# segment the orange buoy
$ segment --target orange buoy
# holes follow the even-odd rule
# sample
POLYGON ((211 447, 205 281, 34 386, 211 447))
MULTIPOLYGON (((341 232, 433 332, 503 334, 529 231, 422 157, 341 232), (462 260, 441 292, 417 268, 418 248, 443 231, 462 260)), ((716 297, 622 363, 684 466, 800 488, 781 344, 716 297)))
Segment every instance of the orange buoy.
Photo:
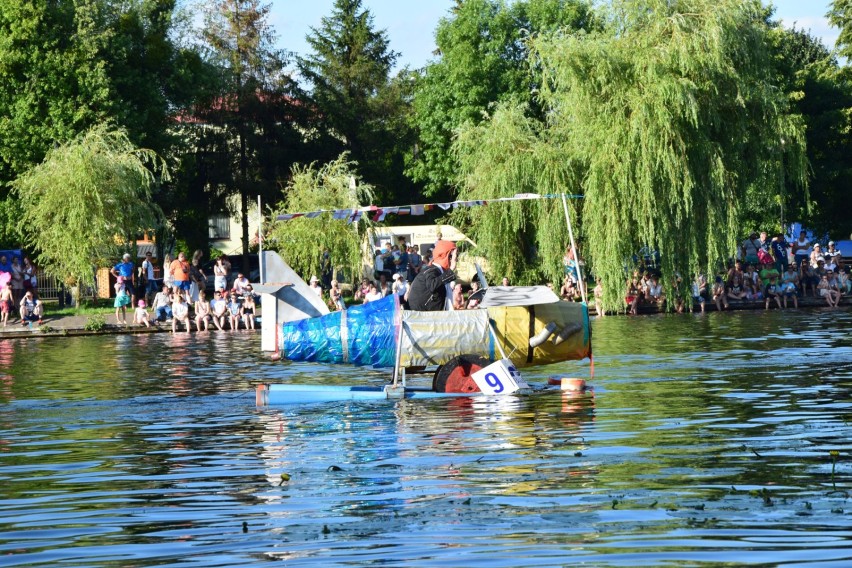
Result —
POLYGON ((561 390, 566 391, 584 391, 586 388, 586 383, 584 379, 576 378, 562 378, 560 385, 561 390))

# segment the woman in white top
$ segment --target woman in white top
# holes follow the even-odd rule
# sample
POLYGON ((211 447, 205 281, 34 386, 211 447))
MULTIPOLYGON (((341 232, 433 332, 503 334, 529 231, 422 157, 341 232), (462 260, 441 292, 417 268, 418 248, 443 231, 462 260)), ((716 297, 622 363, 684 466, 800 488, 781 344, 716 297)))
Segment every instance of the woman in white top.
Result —
POLYGON ((227 290, 227 281, 228 271, 223 258, 220 256, 217 260, 213 268, 214 274, 214 290, 227 290))
POLYGON ((836 249, 834 241, 829 241, 828 246, 828 250, 824 253, 826 264, 826 269, 837 270, 838 267, 842 265, 842 255, 840 251, 836 249))
POLYGON ((13 301, 15 305, 19 304, 24 295, 23 271, 18 257, 13 256, 11 263, 12 273, 11 285, 13 297, 13 301))
POLYGON ((370 292, 366 295, 364 299, 364 303, 381 299, 383 296, 379 291, 377 285, 374 283, 370 283, 370 292))
POLYGON ((819 243, 815 243, 813 246, 813 250, 810 254, 810 263, 812 267, 817 268, 819 260, 825 261, 825 257, 819 243))
POLYGON ((811 245, 811 241, 807 238, 806 233, 803 229, 800 233, 799 238, 794 242, 792 247, 797 266, 800 266, 802 260, 808 259, 812 251, 811 245))
POLYGON ((406 280, 399 273, 395 273, 392 278, 393 278, 392 291, 399 296, 400 300, 403 299, 408 288, 408 284, 406 280))
POLYGON ((309 286, 314 293, 315 293, 317 297, 322 298, 322 288, 319 284, 318 278, 314 275, 312 275, 309 282, 309 286))
POLYGON ((164 255, 163 268, 163 284, 167 286, 171 290, 174 285, 174 279, 171 270, 171 264, 173 260, 172 256, 168 253, 164 255))

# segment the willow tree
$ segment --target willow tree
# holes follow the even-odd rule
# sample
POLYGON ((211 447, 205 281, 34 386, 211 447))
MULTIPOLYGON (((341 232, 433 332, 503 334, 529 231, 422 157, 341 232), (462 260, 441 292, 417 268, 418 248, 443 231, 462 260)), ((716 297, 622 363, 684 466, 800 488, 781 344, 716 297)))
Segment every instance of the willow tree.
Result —
MULTIPOLYGON (((497 195, 521 191, 582 193, 583 255, 604 286, 604 307, 619 310, 626 271, 637 250, 645 245, 660 252, 664 283, 670 291, 674 273, 688 277, 699 270, 714 272, 718 262, 734 255, 737 238, 753 228, 738 226, 738 210, 750 189, 764 194, 768 204, 783 179, 804 188, 806 169, 802 120, 789 111, 789 102, 772 81, 764 10, 758 0, 614 0, 603 15, 605 30, 587 34, 552 33, 532 39, 531 68, 536 69, 542 106, 547 110, 545 122, 537 123, 516 107, 499 106, 490 122, 461 134, 457 145, 467 195, 497 195), (491 164, 492 175, 483 175, 482 164, 491 164)), ((555 229, 558 219, 537 220, 535 240, 543 244, 534 263, 559 263, 551 252, 564 246, 564 234, 555 229)), ((512 254, 510 243, 488 251, 491 260, 512 254)), ((485 207, 482 215, 491 222, 503 212, 497 207, 485 207)))
POLYGON ((289 265, 298 273, 305 277, 321 273, 322 252, 327 249, 330 254, 332 265, 337 271, 345 273, 349 280, 359 277, 362 269, 362 249, 363 237, 371 222, 365 217, 355 222, 333 219, 331 210, 356 209, 373 200, 373 186, 359 181, 354 172, 356 163, 349 161, 345 152, 335 160, 326 164, 294 165, 290 180, 283 192, 284 199, 281 204, 273 213, 267 244, 278 251, 289 265), (317 216, 299 217, 286 221, 276 221, 277 216, 282 213, 307 213, 325 211, 317 216))
MULTIPOLYGON (((543 124, 529 117, 525 104, 499 105, 484 123, 462 131, 454 143, 454 150, 461 166, 461 199, 490 199, 524 193, 564 191, 571 186, 574 178, 571 163, 559 145, 550 143, 543 124)), ((493 281, 507 275, 514 284, 540 284, 542 279, 559 283, 563 269, 560 260, 569 239, 561 200, 545 200, 490 203, 484 207, 455 209, 450 219, 455 225, 467 227, 479 247, 488 259, 489 275, 493 281)), ((576 206, 571 199, 570 208, 576 216, 576 206)))
POLYGON ((65 144, 49 150, 43 162, 22 174, 11 184, 22 205, 20 229, 36 252, 38 262, 47 272, 67 280, 90 282, 95 266, 118 258, 120 245, 135 242, 137 234, 157 228, 162 213, 152 201, 152 189, 159 178, 166 178, 168 173, 161 159, 152 151, 135 147, 124 130, 100 123, 65 144))
POLYGON ((839 55, 848 59, 852 54, 852 0, 832 0, 829 11, 826 15, 833 26, 839 28, 840 33, 836 42, 836 48, 839 55))

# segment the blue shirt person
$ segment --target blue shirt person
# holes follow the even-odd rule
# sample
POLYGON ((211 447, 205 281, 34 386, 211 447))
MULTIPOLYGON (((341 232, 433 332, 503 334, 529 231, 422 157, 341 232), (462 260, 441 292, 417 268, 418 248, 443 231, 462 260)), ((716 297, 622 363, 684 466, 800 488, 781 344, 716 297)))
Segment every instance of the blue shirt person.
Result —
POLYGON ((781 274, 786 271, 788 264, 787 250, 790 246, 782 234, 779 233, 772 239, 771 244, 772 251, 775 261, 775 268, 781 274))
POLYGON ((129 253, 125 253, 122 258, 123 262, 118 263, 112 268, 111 272, 116 278, 120 276, 126 280, 131 281, 134 275, 134 265, 131 260, 131 256, 129 253))

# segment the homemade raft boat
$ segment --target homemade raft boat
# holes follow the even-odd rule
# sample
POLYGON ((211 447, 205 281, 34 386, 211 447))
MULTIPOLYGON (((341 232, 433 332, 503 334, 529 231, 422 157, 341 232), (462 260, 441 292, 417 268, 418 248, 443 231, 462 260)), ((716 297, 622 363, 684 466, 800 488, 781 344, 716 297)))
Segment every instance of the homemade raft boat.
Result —
POLYGON ((563 302, 548 287, 486 287, 479 309, 455 311, 423 312, 403 309, 395 295, 333 313, 275 252, 263 252, 261 260, 266 283, 255 287, 262 297, 262 349, 274 352, 273 358, 330 364, 349 364, 392 371, 394 379, 386 386, 337 386, 306 384, 263 384, 256 392, 258 406, 330 401, 503 395, 530 389, 516 369, 591 357, 591 339, 587 304, 563 302), (408 373, 434 369, 431 388, 407 386, 408 373))

